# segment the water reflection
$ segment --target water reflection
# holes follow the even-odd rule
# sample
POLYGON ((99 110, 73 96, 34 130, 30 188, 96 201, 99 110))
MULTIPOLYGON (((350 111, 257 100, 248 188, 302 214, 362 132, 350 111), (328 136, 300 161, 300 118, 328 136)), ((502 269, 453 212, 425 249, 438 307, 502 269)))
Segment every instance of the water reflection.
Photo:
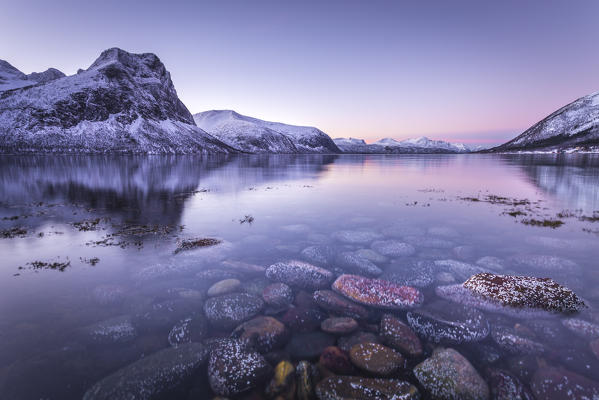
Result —
MULTIPOLYGON (((110 214, 112 218, 138 223, 179 224, 186 200, 196 191, 205 190, 224 192, 234 192, 274 180, 317 179, 338 156, 332 155, 312 155, 306 156, 290 155, 238 157, 234 156, 195 157, 183 156, 47 156, 0 156, 0 204, 10 205, 10 209, 0 207, 0 216, 11 217, 15 209, 40 202, 47 203, 69 204, 110 214)), ((61 212, 60 218, 72 219, 72 212, 61 212)))

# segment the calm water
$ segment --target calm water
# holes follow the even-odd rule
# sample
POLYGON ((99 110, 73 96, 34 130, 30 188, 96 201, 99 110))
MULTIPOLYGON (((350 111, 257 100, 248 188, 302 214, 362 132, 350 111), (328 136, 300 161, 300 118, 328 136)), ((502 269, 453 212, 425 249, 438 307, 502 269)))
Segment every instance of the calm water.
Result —
MULTIPOLYGON (((166 318, 163 323, 140 329, 128 343, 93 343, 87 328, 100 321, 119 316, 135 318, 153 305, 164 301, 186 299, 199 310, 208 283, 198 281, 197 274, 205 269, 218 269, 222 260, 238 260, 265 266, 288 259, 302 259, 301 250, 312 245, 329 244, 343 251, 369 248, 370 243, 350 244, 339 242, 333 233, 344 230, 365 230, 415 245, 416 254, 398 261, 455 260, 475 265, 483 257, 496 257, 504 272, 551 277, 575 290, 591 307, 579 317, 591 322, 599 322, 593 310, 599 303, 599 223, 590 219, 599 208, 599 158, 585 155, 543 156, 416 155, 412 156, 254 156, 230 158, 59 156, 0 158, 0 228, 6 237, 0 239, 0 399, 78 399, 95 381, 147 354, 168 346, 167 333, 181 315, 166 318), (178 240, 196 237, 220 238, 223 242, 218 246, 173 254, 178 240), (529 268, 523 260, 532 255, 551 255, 572 261, 565 268, 529 268), (565 222, 555 229, 522 223, 530 220, 565 222), (509 201, 472 201, 501 195, 509 201), (528 201, 527 205, 512 206, 514 199, 528 201), (518 209, 527 215, 508 215, 518 209)), ((556 337, 536 334, 535 340, 549 347, 565 350, 545 361, 599 381, 599 362, 588 349, 590 339, 575 335, 555 320, 556 337)), ((508 354, 489 339, 484 342, 501 355, 498 365, 524 377, 511 360, 519 355, 508 354)), ((489 320, 512 326, 528 323, 488 313, 489 320)), ((483 375, 484 367, 470 347, 462 351, 483 375)), ((263 281, 245 275, 242 280, 248 291, 263 281)), ((434 286, 424 290, 425 304, 435 300, 434 286)), ((377 264, 385 271, 393 257, 377 264)))

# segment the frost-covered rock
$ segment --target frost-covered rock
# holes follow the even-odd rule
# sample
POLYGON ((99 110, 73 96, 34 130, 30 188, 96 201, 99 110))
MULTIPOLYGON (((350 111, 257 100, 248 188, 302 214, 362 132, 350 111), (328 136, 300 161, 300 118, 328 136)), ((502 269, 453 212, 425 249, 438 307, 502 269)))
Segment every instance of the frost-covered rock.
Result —
POLYGON ((341 335, 350 333, 354 331, 358 328, 358 324, 356 320, 352 318, 348 317, 331 317, 321 322, 321 329, 325 332, 333 334, 337 334, 341 335))
POLYGON ((427 261, 397 260, 390 264, 390 265, 379 278, 401 285, 408 286, 413 286, 419 288, 424 288, 430 286, 434 281, 434 273, 436 268, 433 262, 427 261))
POLYGON ((480 298, 497 304, 504 307, 520 310, 537 309, 553 312, 573 313, 579 311, 585 307, 585 303, 572 291, 549 278, 539 278, 523 276, 499 275, 488 273, 479 273, 469 278, 462 286, 480 298))
POLYGON ((314 292, 313 299, 316 304, 325 310, 338 314, 354 318, 361 319, 367 318, 369 314, 366 308, 330 290, 320 290, 314 292))
POLYGON ((380 335, 383 339, 384 343, 393 348, 399 351, 403 354, 410 357, 416 357, 421 355, 423 351, 420 340, 410 327, 396 317, 390 314, 386 314, 381 318, 380 325, 380 335))
POLYGON ((368 373, 380 376, 388 376, 399 370, 404 365, 404 360, 401 354, 389 347, 376 343, 363 343, 354 345, 350 350, 349 355, 353 364, 360 369, 368 373))
POLYGON ((273 283, 264 288, 262 293, 262 297, 267 304, 274 307, 282 307, 287 306, 291 304, 294 298, 292 289, 287 285, 283 283, 273 283))
POLYGON ((208 299, 204 305, 204 311, 206 316, 212 324, 220 328, 226 329, 230 329, 247 320, 255 316, 262 310, 264 303, 262 299, 253 295, 245 293, 235 293, 215 297, 208 299))
POLYGON ((371 244, 371 248, 375 251, 385 256, 392 257, 401 257, 410 256, 414 254, 417 250, 411 244, 405 243, 393 240, 386 240, 382 241, 376 241, 371 244))
POLYGON ((199 342, 205 337, 208 332, 207 321, 203 314, 197 313, 192 316, 181 320, 171 329, 168 335, 168 342, 173 347, 177 347, 183 344, 193 342, 199 342))
POLYGON ((470 308, 458 305, 450 306, 442 302, 435 302, 424 308, 413 311, 407 313, 407 319, 410 326, 415 332, 429 341, 436 343, 457 344, 468 342, 476 342, 485 339, 489 333, 489 322, 483 314, 475 309, 470 308))
POLYGON ((266 277, 272 280, 284 283, 290 286, 294 286, 306 289, 313 289, 311 290, 326 288, 333 279, 333 274, 327 270, 301 261, 291 260, 289 261, 276 263, 267 268, 266 273, 266 277))
POLYGON ((254 346, 259 352, 264 353, 270 351, 275 348, 279 348, 285 344, 288 338, 288 332, 284 324, 272 317, 266 316, 258 316, 241 324, 232 332, 231 336, 242 340, 246 340, 254 346))
POLYGON ((195 372, 207 359, 208 354, 207 350, 203 345, 196 343, 192 343, 174 348, 168 348, 143 358, 117 371, 103 379, 90 388, 83 396, 83 400, 126 400, 133 399, 148 400, 158 398, 166 395, 173 391, 195 372))
POLYGON ((316 394, 319 400, 355 399, 374 400, 416 400, 420 398, 418 390, 416 387, 407 382, 396 379, 370 378, 366 378, 349 376, 333 376, 319 382, 316 388, 316 394))
POLYGON ((375 240, 382 238, 382 235, 370 230, 343 230, 332 233, 332 237, 341 242, 349 244, 367 244, 375 240))
POLYGON ((489 399, 489 389, 487 384, 468 360, 454 349, 437 349, 432 356, 416 366, 413 371, 415 376, 422 385, 435 399, 470 400, 485 400, 489 399))
POLYGON ((419 306, 423 301, 423 295, 418 289, 411 287, 398 285, 391 282, 379 279, 372 279, 354 275, 342 275, 335 280, 332 286, 333 290, 358 303, 378 308, 389 309, 409 309, 419 306))
POLYGON ((273 369, 260 354, 247 348, 243 341, 232 339, 227 340, 223 340, 211 349, 208 367, 208 375, 210 386, 215 393, 222 396, 232 396, 246 391, 267 381, 273 369))
POLYGON ((337 255, 336 263, 337 267, 341 268, 343 271, 360 275, 375 277, 381 274, 382 270, 371 261, 359 255, 355 252, 343 252, 337 255))
POLYGON ((56 72, 50 71, 26 79, 37 84, 0 93, 0 152, 80 152, 181 153, 236 152, 231 148, 197 127, 190 113, 178 97, 168 71, 156 55, 150 53, 133 54, 117 48, 112 48, 104 51, 88 69, 76 75, 55 79, 56 72))
POLYGON ((310 127, 289 125, 281 123, 265 121, 239 114, 231 110, 212 110, 195 114, 193 118, 199 127, 230 146, 243 151, 254 153, 340 153, 339 149, 328 135, 316 128, 310 127))
POLYGON ((131 317, 128 315, 122 315, 124 316, 115 317, 96 323, 83 329, 84 331, 92 342, 98 344, 107 344, 124 343, 133 340, 137 335, 137 331, 133 325, 131 317))

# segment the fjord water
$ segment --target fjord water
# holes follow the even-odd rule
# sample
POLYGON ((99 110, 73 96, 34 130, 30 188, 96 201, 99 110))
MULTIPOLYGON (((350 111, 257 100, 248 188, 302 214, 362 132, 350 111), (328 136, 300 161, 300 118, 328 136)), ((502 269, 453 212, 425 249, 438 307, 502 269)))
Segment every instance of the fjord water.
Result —
MULTIPOLYGON (((505 272, 550 277, 574 290, 590 307, 578 317, 596 323, 599 317, 594 311, 599 304, 599 223, 585 217, 599 210, 599 158, 591 155, 420 155, 378 156, 296 155, 216 157, 152 156, 4 156, 0 158, 0 229, 24 228, 20 233, 0 238, 0 399, 77 399, 99 379, 143 356, 169 346, 167 336, 170 326, 142 329, 127 343, 93 343, 86 328, 106 319, 127 315, 133 318, 151 305, 171 299, 202 297, 207 287, 195 276, 204 269, 218 269, 224 259, 267 266, 288 259, 302 259, 301 251, 310 245, 330 244, 342 251, 369 248, 370 243, 350 244, 338 241, 335 232, 347 230, 372 231, 384 239, 395 239, 414 244, 416 253, 397 262, 452 260, 473 264, 485 256, 498 257, 505 272), (512 261, 531 255, 555 256, 571 261, 572 270, 529 271, 525 264, 512 261), (216 238, 223 241, 220 245, 173 254, 179 240, 188 238, 216 238), (556 228, 523 223, 532 220, 561 220, 564 224, 556 228), (51 262, 70 263, 63 268, 52 268, 51 262), (495 195, 508 201, 485 201, 495 195), (517 208, 527 215, 509 215, 517 208)), ((590 352, 589 339, 575 335, 554 318, 555 338, 536 334, 535 340, 553 349, 564 348, 564 356, 552 355, 547 362, 599 381, 599 362, 590 352)), ((495 363, 521 377, 526 375, 511 360, 522 355, 509 354, 488 339, 486 343, 502 357, 495 363)), ((527 330, 525 321, 487 313, 487 319, 527 330)), ((244 286, 261 285, 262 277, 240 276, 244 286)), ((465 348, 465 356, 484 374, 484 364, 465 348)), ((435 301, 435 291, 424 290, 425 304, 435 301)), ((383 271, 394 260, 378 263, 383 271)))

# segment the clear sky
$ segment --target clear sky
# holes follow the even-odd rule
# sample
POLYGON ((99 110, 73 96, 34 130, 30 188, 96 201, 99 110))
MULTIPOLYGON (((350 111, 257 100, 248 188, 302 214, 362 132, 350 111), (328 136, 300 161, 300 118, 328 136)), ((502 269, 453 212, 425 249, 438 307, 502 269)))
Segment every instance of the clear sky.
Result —
POLYGON ((171 73, 179 96, 192 113, 212 109, 232 109, 250 116, 289 123, 319 126, 333 137, 360 137, 372 141, 382 137, 405 138, 419 136, 469 142, 501 142, 514 136, 551 112, 576 98, 599 90, 599 0, 406 1, 308 1, 215 0, 211 1, 116 1, 22 0, 3 2, 0 11, 0 57, 26 73, 55 67, 70 75, 89 66, 104 48, 119 47, 131 52, 156 52, 171 73))

